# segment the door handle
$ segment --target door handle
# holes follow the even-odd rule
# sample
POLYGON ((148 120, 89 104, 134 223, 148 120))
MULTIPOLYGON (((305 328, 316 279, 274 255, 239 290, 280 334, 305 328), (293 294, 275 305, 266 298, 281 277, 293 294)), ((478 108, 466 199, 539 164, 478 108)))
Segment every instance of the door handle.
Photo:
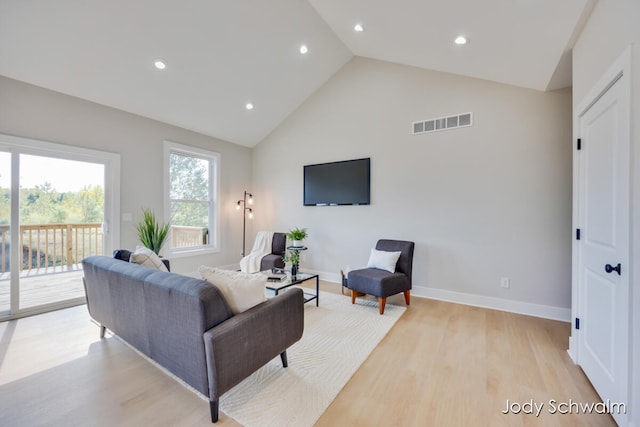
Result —
POLYGON ((621 275, 621 264, 619 263, 614 267, 609 264, 606 264, 605 266, 605 270, 607 273, 611 273, 614 271, 616 271, 618 275, 621 275))

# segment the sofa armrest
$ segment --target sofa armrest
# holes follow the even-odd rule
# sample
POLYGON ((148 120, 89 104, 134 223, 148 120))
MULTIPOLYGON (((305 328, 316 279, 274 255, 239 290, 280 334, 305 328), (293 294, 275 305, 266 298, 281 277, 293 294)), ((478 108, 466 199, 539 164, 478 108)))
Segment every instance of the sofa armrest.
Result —
POLYGON ((216 400, 224 393, 281 353, 301 338, 304 326, 304 302, 302 289, 292 288, 287 291, 225 321, 204 333, 210 401, 216 400))

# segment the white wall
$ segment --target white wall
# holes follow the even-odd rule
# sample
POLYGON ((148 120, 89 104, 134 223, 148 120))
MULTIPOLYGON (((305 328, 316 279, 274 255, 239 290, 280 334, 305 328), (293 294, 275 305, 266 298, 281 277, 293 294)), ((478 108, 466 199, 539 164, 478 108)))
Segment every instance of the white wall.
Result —
POLYGON ((256 196, 256 219, 253 229, 287 230, 295 226, 309 227, 308 251, 304 253, 303 268, 335 275, 344 267, 358 268, 366 264, 370 249, 379 238, 415 240, 414 293, 486 302, 499 297, 506 309, 523 304, 557 307, 567 321, 570 304, 571 223, 571 91, 567 90, 547 93, 362 58, 354 58, 253 151, 253 190, 256 196), (303 165, 371 156, 371 182, 372 198, 370 206, 302 207, 303 165), (475 115, 473 127, 412 136, 410 122, 470 111, 475 115), (511 289, 502 289, 499 285, 501 275, 511 278, 511 289))
POLYGON ((576 108, 598 80, 627 47, 631 46, 631 150, 632 154, 631 163, 632 197, 631 210, 631 257, 632 263, 629 267, 631 288, 630 311, 632 317, 630 331, 630 361, 632 365, 630 375, 630 406, 629 417, 630 425, 640 426, 640 204, 640 23, 640 3, 636 0, 599 0, 588 22, 576 43, 573 52, 573 104, 576 108))
POLYGON ((163 210, 163 143, 165 139, 184 144, 208 149, 221 153, 220 215, 221 252, 213 255, 172 259, 172 271, 187 272, 195 270, 200 264, 221 265, 237 262, 241 252, 242 220, 235 208, 235 203, 249 183, 251 176, 251 153, 250 149, 118 110, 20 82, 0 76, 0 133, 102 150, 121 154, 121 212, 133 213, 133 222, 121 222, 120 246, 133 249, 138 242, 134 224, 141 219, 141 207, 149 207, 161 217, 163 210))

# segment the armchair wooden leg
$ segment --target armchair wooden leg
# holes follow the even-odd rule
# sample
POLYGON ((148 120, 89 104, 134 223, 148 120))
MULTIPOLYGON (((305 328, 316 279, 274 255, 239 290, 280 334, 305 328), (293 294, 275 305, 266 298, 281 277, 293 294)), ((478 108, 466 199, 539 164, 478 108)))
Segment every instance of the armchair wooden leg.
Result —
POLYGON ((406 304, 406 305, 410 305, 410 290, 404 292, 404 297, 406 304))
POLYGON ((100 325, 100 339, 103 339, 105 336, 106 331, 106 327, 102 325, 100 325))
POLYGON ((356 291, 352 289, 351 292, 351 298, 352 304, 355 304, 356 296, 356 291))
POLYGON ((287 368, 288 367, 288 363, 286 351, 285 349, 280 355, 283 367, 283 368, 287 368))
POLYGON ((384 313, 386 302, 386 298, 378 298, 379 304, 379 311, 380 315, 383 315, 384 313))

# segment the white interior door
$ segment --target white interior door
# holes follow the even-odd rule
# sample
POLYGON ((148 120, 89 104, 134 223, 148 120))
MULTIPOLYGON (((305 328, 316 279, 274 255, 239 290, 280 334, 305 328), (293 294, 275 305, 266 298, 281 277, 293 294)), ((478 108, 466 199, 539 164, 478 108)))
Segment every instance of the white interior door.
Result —
MULTIPOLYGON (((579 118, 579 134, 581 141, 581 149, 578 153, 579 183, 579 222, 581 235, 578 245, 578 292, 580 328, 578 334, 578 355, 579 363, 604 402, 626 403, 628 383, 629 295, 629 170, 629 133, 628 87, 618 74, 612 85, 593 102, 579 118)), ((625 415, 612 412, 613 416, 620 425, 625 425, 625 415)))

